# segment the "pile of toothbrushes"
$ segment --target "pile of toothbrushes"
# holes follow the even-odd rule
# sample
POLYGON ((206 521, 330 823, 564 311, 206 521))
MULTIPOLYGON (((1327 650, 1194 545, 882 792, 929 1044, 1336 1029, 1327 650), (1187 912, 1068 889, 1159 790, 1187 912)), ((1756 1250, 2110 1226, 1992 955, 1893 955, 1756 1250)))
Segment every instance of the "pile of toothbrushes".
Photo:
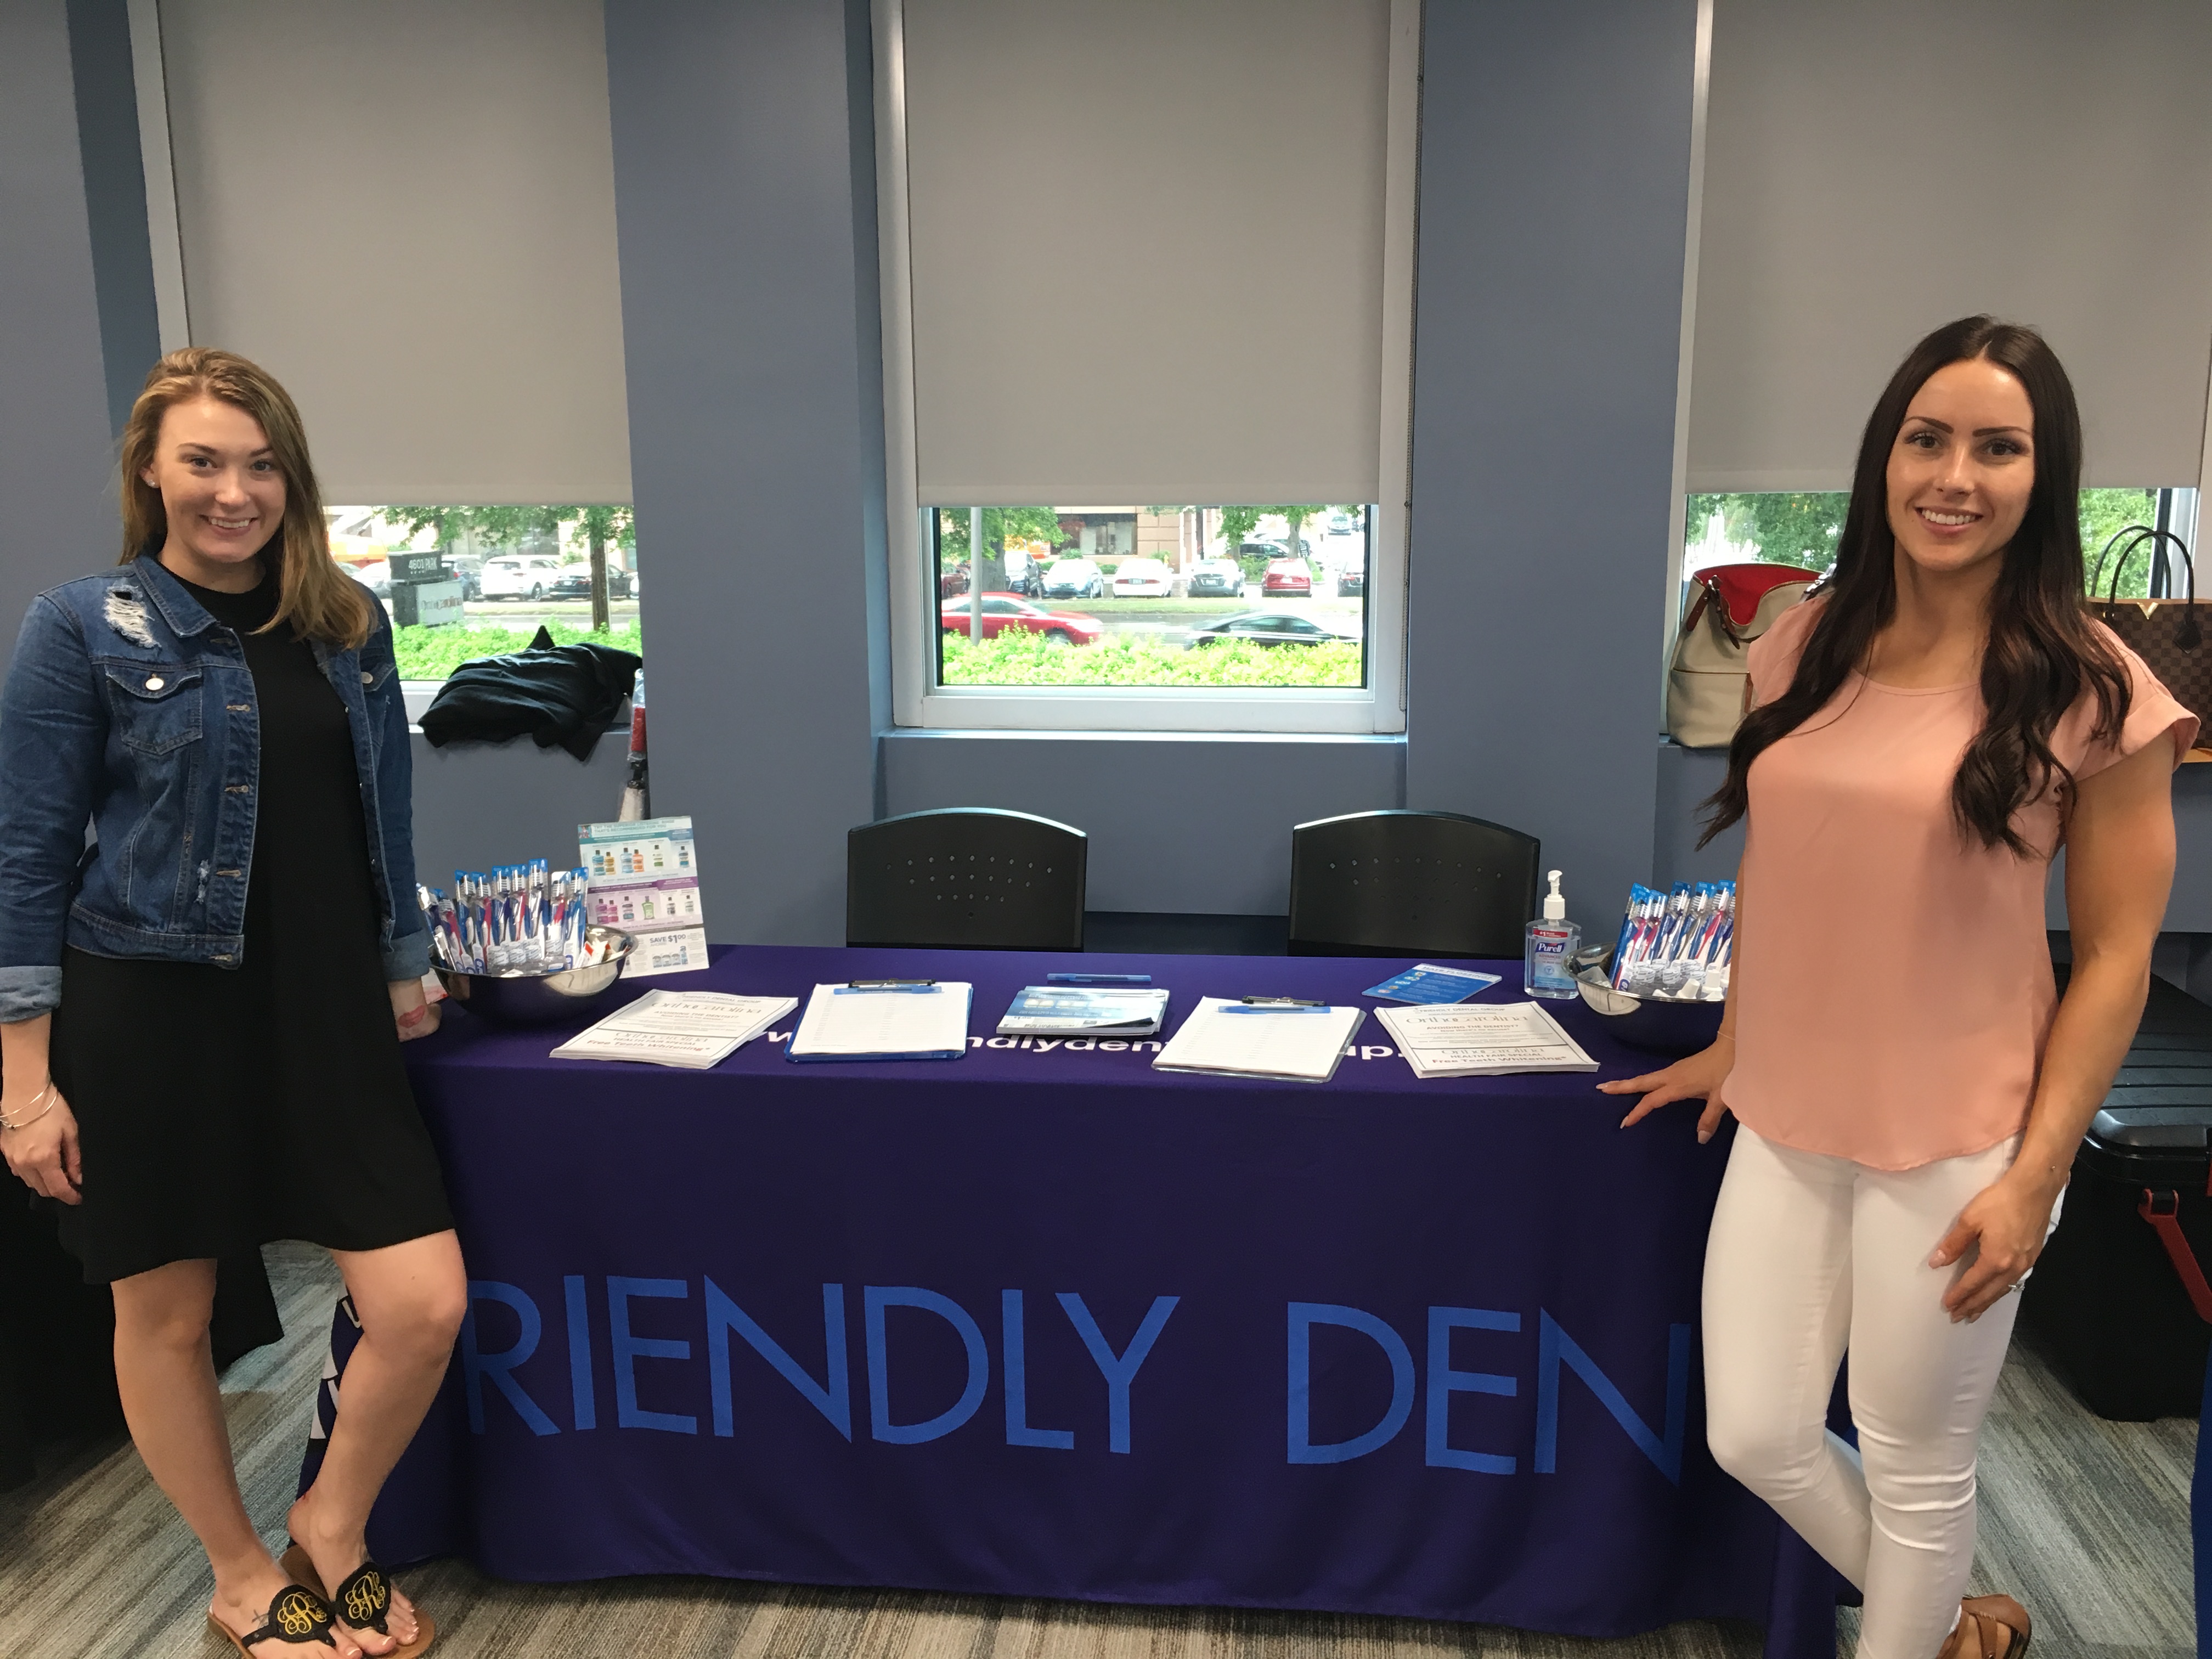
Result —
POLYGON ((1612 988, 1639 997, 1668 1000, 1717 1002, 1725 1000, 1732 957, 1735 898, 1735 883, 1676 883, 1669 893, 1636 884, 1632 889, 1615 952, 1612 988))
POLYGON ((491 872, 456 871, 453 894, 417 885, 417 899, 429 922, 433 951, 440 965, 452 970, 479 974, 543 974, 590 965, 596 949, 587 936, 586 872, 581 868, 554 872, 542 857, 523 865, 495 867, 491 872))

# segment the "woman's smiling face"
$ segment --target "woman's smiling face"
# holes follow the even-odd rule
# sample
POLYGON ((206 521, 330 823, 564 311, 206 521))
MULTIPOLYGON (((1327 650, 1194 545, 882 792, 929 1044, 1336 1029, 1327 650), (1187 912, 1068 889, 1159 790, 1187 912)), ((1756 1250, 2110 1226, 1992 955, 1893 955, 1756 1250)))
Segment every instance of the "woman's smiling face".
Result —
POLYGON ((161 493, 171 549, 181 553, 186 579, 207 581, 213 571, 240 566, 260 552, 282 525, 286 495, 285 481, 263 428, 250 413, 211 397, 172 405, 163 415, 154 458, 142 474, 144 482, 161 493))
POLYGON ((1910 404, 1887 464, 1887 519, 1899 551, 1929 574, 1961 572, 2000 556, 2024 520, 2035 477, 2033 409, 2026 389, 2011 373, 1984 358, 1951 362, 1928 378, 1910 404))

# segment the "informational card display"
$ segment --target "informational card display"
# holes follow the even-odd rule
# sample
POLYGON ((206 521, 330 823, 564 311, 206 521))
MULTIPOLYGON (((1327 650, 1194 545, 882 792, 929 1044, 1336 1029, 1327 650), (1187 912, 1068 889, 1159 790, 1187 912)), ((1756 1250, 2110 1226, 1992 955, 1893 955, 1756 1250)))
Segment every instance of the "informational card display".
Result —
POLYGON ((591 921, 632 933, 638 946, 623 973, 626 977, 702 969, 708 965, 704 917, 692 820, 688 816, 579 825, 580 864, 587 872, 591 921))
POLYGON ((1000 1035, 1149 1036, 1158 1030, 1170 994, 1166 988, 1148 987, 1093 988, 1050 985, 1025 987, 998 1024, 1000 1035))

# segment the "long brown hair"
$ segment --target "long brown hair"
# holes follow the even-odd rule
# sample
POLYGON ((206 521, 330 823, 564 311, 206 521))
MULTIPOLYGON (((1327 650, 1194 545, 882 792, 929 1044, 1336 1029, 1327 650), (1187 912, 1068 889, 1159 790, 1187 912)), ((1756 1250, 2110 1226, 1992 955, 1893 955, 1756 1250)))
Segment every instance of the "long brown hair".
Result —
POLYGON ((162 496, 142 476, 155 459, 165 412, 175 405, 210 398, 238 408, 259 423, 286 486, 284 513, 278 530, 264 550, 277 582, 278 603, 267 629, 289 621, 296 635, 356 649, 368 636, 374 612, 364 591, 330 556, 326 520, 301 418, 294 401, 271 374, 237 354, 211 348, 187 347, 166 354, 149 372, 121 437, 120 455, 123 545, 118 562, 126 563, 166 542, 168 526, 162 496))
POLYGON ((2033 850, 2013 826, 2014 813, 2051 787, 2069 787, 2073 776, 2050 747, 2051 732, 2086 689, 2096 697, 2095 738, 2115 737, 2130 711, 2129 673, 2084 608, 2078 505, 2082 437, 2074 391, 2054 352, 2034 330, 1977 314, 1939 327, 1912 349, 1879 398, 1864 429, 1836 561, 1789 689, 1747 714, 1730 744, 1727 781, 1705 805, 1711 811, 1700 846, 1747 813, 1748 771, 1758 755, 1826 707, 1851 672, 1865 665, 1875 635, 1896 613, 1895 545, 1887 515, 1887 463, 1912 398, 1934 373, 1953 362, 1984 358, 2010 373, 2026 389, 2033 414, 2033 483, 2022 524, 2005 550, 1989 603, 1989 630, 1979 674, 1986 720, 1963 755, 1950 790, 1952 812, 1963 836, 2027 857, 2033 850))

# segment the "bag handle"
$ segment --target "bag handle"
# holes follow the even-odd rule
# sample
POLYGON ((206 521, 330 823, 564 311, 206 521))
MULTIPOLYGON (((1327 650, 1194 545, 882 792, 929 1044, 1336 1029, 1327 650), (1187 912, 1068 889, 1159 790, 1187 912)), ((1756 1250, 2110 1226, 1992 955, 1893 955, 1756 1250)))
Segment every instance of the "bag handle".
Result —
POLYGON ((2172 1264, 2196 1313, 2205 1322, 2212 1324, 2212 1288, 2178 1221, 2179 1194, 2172 1189, 2154 1190, 2146 1188, 2137 1213, 2153 1227, 2172 1264))
POLYGON ((2126 564, 2136 548, 2148 541, 2154 553, 2168 542, 2181 556, 2186 577, 2185 608, 2172 636, 2174 646, 2185 652, 2194 652, 2203 641, 2203 631, 2196 616, 2193 561, 2186 545, 2176 533, 2139 525, 2128 526, 2115 533, 2101 552, 2089 585, 2089 594, 2094 602, 2096 579, 2101 576, 2106 556, 2124 538, 2103 604, 2108 607, 2117 604, 2117 589, 2126 564))
POLYGON ((2137 548, 2148 540, 2154 550, 2169 542, 2182 558, 2187 580, 2186 602, 2195 604, 2193 560, 2185 544, 2173 532, 2139 525, 2126 526, 2110 538, 2100 553, 2088 585, 2089 596, 2094 599, 2098 580, 2101 578, 2106 559, 2124 538, 2127 544, 2122 549, 2103 603, 2117 603, 2117 589, 2127 563, 2137 548))

